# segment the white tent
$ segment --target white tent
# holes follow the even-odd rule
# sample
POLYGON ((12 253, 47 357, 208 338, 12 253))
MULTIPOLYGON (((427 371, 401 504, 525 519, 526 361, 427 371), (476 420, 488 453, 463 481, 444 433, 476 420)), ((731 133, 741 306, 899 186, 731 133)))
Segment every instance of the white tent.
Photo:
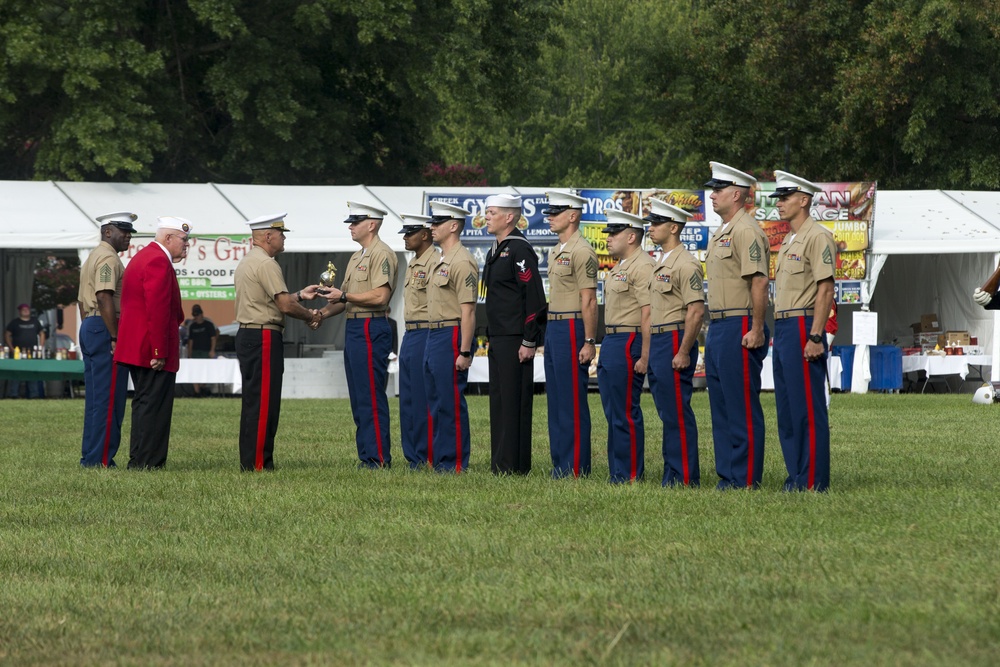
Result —
MULTIPOLYGON (((932 190, 928 191, 879 191, 877 196, 869 267, 869 278, 863 286, 862 301, 879 314, 879 340, 896 342, 905 346, 912 335, 910 325, 925 313, 937 313, 943 329, 963 329, 978 337, 981 346, 993 353, 993 380, 1000 379, 1000 336, 997 332, 1000 315, 985 311, 971 300, 972 291, 996 268, 1000 251, 1000 192, 963 192, 932 190)), ((855 354, 856 370, 864 355, 855 354)), ((863 373, 855 372, 854 378, 863 378, 863 373)))

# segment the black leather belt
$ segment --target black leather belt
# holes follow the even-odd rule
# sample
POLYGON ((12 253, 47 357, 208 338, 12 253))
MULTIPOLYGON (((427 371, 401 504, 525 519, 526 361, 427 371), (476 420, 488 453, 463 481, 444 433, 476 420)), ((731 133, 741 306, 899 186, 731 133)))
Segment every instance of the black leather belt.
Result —
POLYGON ((716 320, 734 317, 740 317, 753 315, 751 309, 729 309, 713 311, 710 311, 709 315, 711 320, 716 320))
POLYGON ((775 313, 775 320, 781 320, 796 317, 809 317, 814 315, 814 309, 788 309, 790 310, 779 311, 775 313))
POLYGON ((576 312, 550 312, 547 315, 547 319, 555 321, 577 319, 582 318, 582 313, 578 311, 576 312))
POLYGON ((617 325, 606 325, 605 330, 606 334, 625 333, 637 333, 641 331, 641 326, 617 325))
POLYGON ((284 327, 282 325, 270 324, 242 324, 242 322, 239 326, 240 329, 265 330, 270 330, 275 331, 282 332, 284 327))
POLYGON ((414 321, 410 322, 405 322, 405 330, 410 331, 420 329, 428 329, 430 324, 426 321, 414 321))

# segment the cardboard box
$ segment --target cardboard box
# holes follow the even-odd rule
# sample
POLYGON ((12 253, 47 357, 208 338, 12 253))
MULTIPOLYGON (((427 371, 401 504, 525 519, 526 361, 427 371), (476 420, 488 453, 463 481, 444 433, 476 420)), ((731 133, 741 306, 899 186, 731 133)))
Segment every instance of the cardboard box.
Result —
POLYGON ((920 321, 911 325, 914 334, 930 332, 937 332, 941 331, 940 323, 936 314, 925 314, 921 316, 920 321))
POLYGON ((946 331, 944 335, 945 339, 945 346, 949 347, 960 346, 967 346, 971 345, 971 338, 968 331, 946 331))
POLYGON ((944 346, 944 336, 939 332, 914 333, 913 347, 928 348, 933 349, 937 345, 944 346))

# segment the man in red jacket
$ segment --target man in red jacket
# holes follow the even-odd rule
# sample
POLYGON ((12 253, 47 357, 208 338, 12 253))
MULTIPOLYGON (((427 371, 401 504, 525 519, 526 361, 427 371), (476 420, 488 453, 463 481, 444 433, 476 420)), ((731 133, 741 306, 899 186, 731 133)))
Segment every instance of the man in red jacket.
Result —
POLYGON ((134 386, 132 410, 129 469, 162 468, 166 460, 169 440, 176 374, 179 367, 179 326, 185 321, 179 288, 172 264, 186 258, 191 222, 175 217, 160 217, 154 242, 141 249, 125 268, 122 282, 121 313, 114 361, 128 367, 134 386))

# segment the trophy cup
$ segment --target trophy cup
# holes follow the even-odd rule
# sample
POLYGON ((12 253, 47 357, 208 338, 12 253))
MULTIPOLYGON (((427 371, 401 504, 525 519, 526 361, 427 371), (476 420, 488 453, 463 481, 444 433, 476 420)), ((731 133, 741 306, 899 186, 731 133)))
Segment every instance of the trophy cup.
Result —
POLYGON ((328 264, 327 269, 320 276, 319 280, 320 284, 328 289, 334 287, 336 275, 336 268, 331 260, 328 264))

